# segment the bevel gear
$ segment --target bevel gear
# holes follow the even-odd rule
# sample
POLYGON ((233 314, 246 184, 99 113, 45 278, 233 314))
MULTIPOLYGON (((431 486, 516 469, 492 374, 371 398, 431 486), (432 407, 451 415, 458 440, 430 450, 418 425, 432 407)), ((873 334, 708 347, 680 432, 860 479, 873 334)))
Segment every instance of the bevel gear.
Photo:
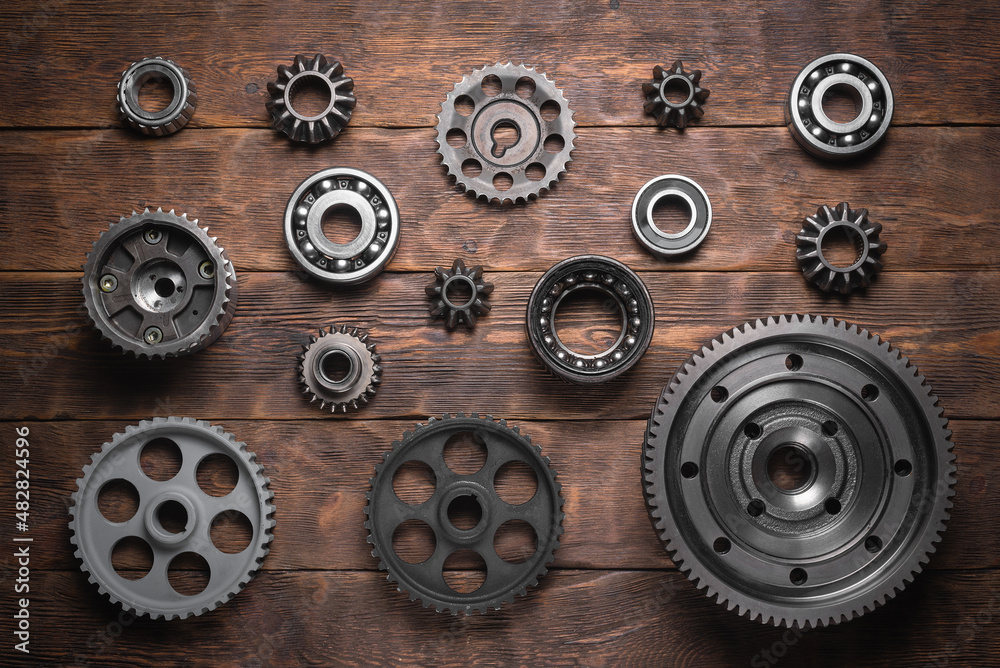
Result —
POLYGON ((333 139, 348 124, 357 101, 353 95, 354 83, 352 79, 345 76, 343 67, 339 61, 329 60, 322 54, 317 54, 311 59, 302 54, 295 56, 292 67, 281 65, 277 67, 278 79, 268 83, 267 87, 270 97, 265 104, 272 117, 272 126, 295 141, 314 144, 333 139), (292 98, 303 86, 313 86, 328 91, 328 104, 324 110, 314 115, 307 115, 295 109, 292 98))
POLYGON ((681 61, 676 59, 668 70, 658 65, 653 68, 653 81, 642 85, 646 100, 643 107, 645 112, 654 116, 659 126, 663 127, 670 125, 682 130, 693 120, 701 118, 704 114, 703 105, 709 96, 710 90, 700 87, 701 71, 685 72, 681 61), (670 93, 679 92, 682 97, 679 101, 671 100, 670 93))
POLYGON ((807 315, 783 315, 746 323, 712 340, 680 367, 663 391, 649 419, 642 464, 645 497, 655 529, 678 568, 707 595, 742 616, 779 626, 806 628, 834 624, 858 617, 891 599, 909 583, 935 551, 949 517, 956 469, 946 418, 929 384, 899 351, 866 330, 834 319, 807 315))
POLYGON ((123 73, 118 85, 117 100, 121 116, 131 128, 147 135, 164 136, 178 131, 188 124, 196 109, 198 98, 195 86, 187 72, 173 61, 158 57, 151 58, 147 57, 132 63, 123 73), (138 97, 139 91, 145 83, 152 80, 165 81, 170 85, 172 92, 171 101, 163 109, 156 111, 148 111, 140 105, 138 97))
POLYGON ((356 409, 369 403, 381 382, 381 357, 376 351, 376 344, 370 341, 368 333, 357 328, 344 325, 334 325, 327 329, 320 329, 318 336, 310 336, 310 343, 304 347, 299 357, 299 376, 303 392, 310 397, 310 402, 319 401, 321 410, 329 406, 332 412, 346 413, 348 409, 356 409))
POLYGON ((462 259, 455 259, 450 270, 440 267, 435 268, 435 280, 426 286, 425 292, 432 301, 430 312, 432 317, 444 317, 447 328, 452 331, 462 321, 470 331, 475 327, 478 317, 488 313, 492 308, 486 298, 494 289, 494 285, 484 280, 482 266, 478 265, 468 268, 462 259), (468 292, 468 296, 463 296, 461 300, 455 298, 454 286, 464 286, 468 292))
POLYGON ((379 560, 379 568, 387 572, 387 579, 398 584, 398 590, 426 607, 432 606, 439 612, 485 613, 521 596, 545 574, 559 544, 563 519, 561 487, 547 457, 516 427, 508 427, 506 421, 459 413, 455 417, 431 418, 403 436, 375 467, 365 509, 368 541, 373 547, 371 555, 379 560), (447 583, 443 573, 448 557, 465 549, 477 552, 486 565, 485 580, 477 590, 467 593, 456 592, 447 583), (421 563, 411 563, 397 553, 393 541, 398 526, 415 520, 431 527, 436 542, 432 553, 421 563), (434 473, 434 491, 421 503, 406 503, 394 492, 394 476, 401 466, 408 463, 426 466, 434 473), (509 522, 526 522, 535 534, 535 552, 518 562, 500 556, 494 542, 497 530, 509 522), (445 445, 454 438, 470 438, 486 449, 486 461, 476 473, 458 474, 446 464, 445 445), (527 501, 522 496, 506 501, 494 487, 498 472, 508 463, 529 467, 538 487, 527 501), (482 515, 472 528, 458 528, 449 517, 449 509, 456 500, 478 505, 482 515))
POLYGON ((563 94, 546 75, 534 69, 508 62, 485 67, 465 76, 446 97, 439 115, 437 142, 444 166, 460 188, 488 201, 523 202, 552 187, 566 170, 575 140, 573 115, 563 94))
POLYGON ((70 506, 70 539, 84 574, 113 602, 135 615, 167 620, 200 615, 218 607, 240 592, 257 572, 269 550, 275 524, 273 496, 263 469, 247 446, 219 427, 189 418, 168 417, 144 421, 117 434, 84 467, 70 506), (192 553, 204 559, 210 571, 208 583, 200 594, 186 595, 173 588, 167 571, 174 559, 192 553), (197 474, 207 457, 227 457, 239 473, 234 488, 223 496, 214 496, 218 488, 202 489, 197 474), (179 470, 167 481, 148 477, 139 461, 145 446, 174 446, 181 455, 179 470), (113 484, 131 486, 139 505, 131 518, 117 522, 105 517, 98 501, 101 492, 113 484), (235 553, 221 551, 214 543, 211 533, 214 522, 234 520, 242 515, 253 532, 245 549, 235 553), (144 575, 131 567, 123 576, 112 562, 115 547, 127 540, 143 542, 152 556, 151 568, 144 575), (182 508, 187 521, 182 528, 163 525, 161 512, 169 504, 182 508))
POLYGON ((229 324, 235 311, 238 291, 235 271, 226 253, 197 221, 158 208, 154 213, 148 208, 110 225, 94 244, 83 267, 83 294, 89 318, 96 328, 113 347, 141 358, 161 358, 188 354, 205 348, 218 338, 229 324))
POLYGON ((833 211, 828 205, 821 206, 815 215, 807 217, 804 225, 796 237, 797 248, 796 257, 805 277, 825 291, 847 294, 856 289, 867 287, 883 266, 880 258, 888 246, 878 238, 883 226, 869 220, 867 209, 852 210, 847 202, 841 202, 833 211), (828 242, 831 233, 844 235, 854 243, 858 253, 854 261, 845 266, 832 263, 824 254, 824 243, 828 242))

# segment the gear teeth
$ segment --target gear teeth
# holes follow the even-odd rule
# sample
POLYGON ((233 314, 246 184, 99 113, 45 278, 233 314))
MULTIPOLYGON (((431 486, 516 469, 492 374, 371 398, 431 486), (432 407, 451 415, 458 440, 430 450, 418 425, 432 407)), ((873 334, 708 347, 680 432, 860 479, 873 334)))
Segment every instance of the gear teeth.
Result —
POLYGON ((291 68, 281 65, 277 67, 278 79, 267 84, 269 97, 265 105, 272 117, 272 126, 296 142, 316 144, 328 141, 337 136, 349 122, 356 104, 354 93, 354 81, 350 78, 342 76, 343 67, 339 61, 330 61, 321 53, 311 58, 299 53, 295 57, 291 68), (286 95, 302 81, 321 79, 332 92, 332 103, 320 118, 308 117, 296 111, 286 99, 286 95))
POLYGON ((700 119, 704 114, 703 106, 711 91, 700 86, 701 70, 685 73, 681 60, 675 60, 668 71, 660 66, 653 67, 653 81, 642 85, 645 101, 643 107, 645 113, 653 115, 661 128, 670 125, 683 131, 691 120, 700 119), (687 95, 681 103, 670 100, 666 93, 667 86, 672 88, 677 81, 687 88, 687 95))
POLYGON ((881 256, 888 246, 878 238, 882 225, 869 221, 867 209, 851 210, 847 202, 842 202, 832 209, 827 205, 819 207, 815 216, 806 218, 802 228, 796 238, 796 257, 805 278, 826 292, 835 292, 845 295, 868 286, 882 268, 881 256), (859 244, 859 255, 850 266, 835 266, 825 257, 822 248, 828 230, 842 229, 859 244))
POLYGON ((346 414, 349 410, 356 410, 367 405, 377 392, 377 388, 381 383, 382 368, 380 364, 381 356, 376 351, 376 344, 370 340, 368 333, 359 328, 336 324, 319 330, 318 336, 310 335, 309 342, 298 356, 298 377, 302 391, 312 403, 319 401, 321 411, 329 406, 332 413, 346 414), (326 386, 315 366, 321 362, 317 358, 332 348, 350 349, 358 359, 350 364, 361 363, 357 380, 348 387, 341 389, 326 386))

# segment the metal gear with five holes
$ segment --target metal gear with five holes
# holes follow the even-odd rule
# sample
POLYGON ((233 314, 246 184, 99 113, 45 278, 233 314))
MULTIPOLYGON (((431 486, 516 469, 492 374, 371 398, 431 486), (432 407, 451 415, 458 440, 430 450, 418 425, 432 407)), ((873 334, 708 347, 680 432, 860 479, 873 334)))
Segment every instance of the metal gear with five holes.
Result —
POLYGON ((435 270, 435 280, 426 286, 425 292, 432 301, 430 312, 432 317, 444 317, 447 329, 452 330, 462 321, 469 330, 474 329, 478 317, 488 313, 492 307, 486 298, 494 291, 494 285, 484 280, 482 266, 477 265, 467 269, 463 259, 455 259, 450 270, 438 266, 435 270), (464 286, 469 293, 460 299, 455 297, 455 292, 452 287, 464 286))
POLYGON ((345 413, 350 409, 355 410, 369 403, 381 382, 381 357, 376 351, 376 344, 369 340, 369 335, 355 327, 340 326, 334 325, 327 329, 321 329, 317 335, 310 336, 310 341, 299 356, 299 376, 303 392, 310 397, 310 402, 319 401, 320 410, 329 407, 331 411, 345 413))
POLYGON ((655 529, 678 568, 709 597, 751 619, 780 626, 806 628, 834 624, 860 616, 891 599, 920 571, 936 548, 948 518, 956 470, 947 421, 928 383, 900 352, 866 330, 834 319, 803 315, 787 315, 747 323, 712 340, 676 371, 651 413, 642 458, 644 493, 655 529))
POLYGON ((883 226, 870 220, 867 209, 852 210, 847 202, 842 202, 834 209, 824 205, 819 208, 816 215, 807 217, 803 226, 796 238, 797 249, 796 258, 805 277, 824 291, 847 294, 856 289, 867 287, 875 276, 883 267, 880 257, 886 251, 887 245, 878 238, 883 226), (824 246, 830 242, 830 233, 844 235, 855 244, 857 255, 853 261, 845 265, 834 264, 828 257, 829 248, 824 246))
POLYGON ((682 130, 693 120, 701 118, 704 114, 703 106, 711 91, 700 86, 701 70, 695 70, 689 73, 684 71, 682 61, 676 60, 668 70, 658 65, 653 68, 653 81, 642 85, 642 89, 645 96, 644 111, 654 116, 659 126, 663 127, 670 125, 682 130), (679 100, 672 100, 670 95, 674 90, 681 93, 679 100))

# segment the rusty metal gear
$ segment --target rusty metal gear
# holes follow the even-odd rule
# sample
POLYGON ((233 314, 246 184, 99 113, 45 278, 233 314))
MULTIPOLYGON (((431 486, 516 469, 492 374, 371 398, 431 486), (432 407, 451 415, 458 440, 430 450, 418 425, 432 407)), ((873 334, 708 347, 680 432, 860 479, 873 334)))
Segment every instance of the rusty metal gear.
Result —
POLYGON ((878 238, 883 226, 869 220, 867 209, 852 210, 847 202, 841 202, 833 211, 828 205, 821 206, 815 215, 806 218, 804 226, 796 237, 797 248, 796 257, 805 277, 824 291, 847 294, 856 289, 867 287, 882 268, 881 256, 888 246, 878 238), (853 242, 857 252, 855 259, 847 265, 833 264, 824 252, 824 247, 834 235, 840 235, 853 242))
POLYGON ((357 101, 353 95, 354 83, 352 79, 344 75, 344 68, 338 60, 328 60, 323 54, 316 54, 312 59, 300 54, 296 56, 291 67, 281 65, 277 67, 278 79, 267 84, 269 96, 266 106, 272 117, 272 126, 295 141, 316 144, 332 139, 348 124, 357 101), (307 86, 314 86, 328 93, 328 102, 325 109, 314 115, 305 114, 295 108, 293 102, 296 92, 307 86))
POLYGON ((486 298, 494 289, 494 285, 484 280, 482 266, 478 265, 468 268, 462 259, 455 259, 450 271, 440 266, 435 269, 435 280, 426 286, 425 292, 432 301, 429 314, 434 317, 444 317, 447 329, 452 330, 462 321, 469 330, 475 327, 478 317, 488 313, 492 308, 486 298), (466 293, 457 298, 459 291, 466 293))
POLYGON ((644 111, 654 116, 661 127, 672 125, 682 131, 692 120, 700 119, 704 114, 703 106, 710 94, 709 90, 700 86, 701 70, 685 72, 681 61, 676 59, 668 70, 656 65, 653 70, 653 81, 642 86, 645 96, 644 111), (674 95, 678 95, 678 99, 671 99, 674 95))

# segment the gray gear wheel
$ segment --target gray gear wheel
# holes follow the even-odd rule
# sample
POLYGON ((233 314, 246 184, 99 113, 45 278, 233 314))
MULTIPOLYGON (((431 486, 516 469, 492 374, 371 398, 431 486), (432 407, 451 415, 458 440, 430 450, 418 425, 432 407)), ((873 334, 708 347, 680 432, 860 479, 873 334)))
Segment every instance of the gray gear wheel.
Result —
POLYGON ((468 269, 462 259, 455 259, 450 270, 438 266, 435 270, 435 280, 426 286, 425 292, 432 301, 430 313, 433 318, 444 317, 446 326, 450 330, 455 329, 459 322, 463 322, 468 330, 474 329, 478 317, 488 313, 492 308, 486 298, 494 291, 494 285, 484 280, 482 265, 476 265, 468 269), (460 298, 455 297, 457 286, 464 286, 467 293, 460 298))
POLYGON ((796 237, 797 248, 796 257, 805 277, 824 291, 847 294, 856 289, 869 286, 873 278, 883 267, 880 257, 887 250, 887 245, 878 238, 883 226, 869 220, 867 209, 852 210, 847 202, 842 202, 833 210, 825 205, 820 207, 815 216, 806 217, 803 227, 796 237), (829 242, 831 233, 844 235, 853 242, 857 250, 857 254, 853 262, 842 266, 831 262, 824 252, 824 244, 829 242))
POLYGON ((749 619, 781 626, 805 628, 830 625, 858 617, 893 598, 921 570, 939 542, 949 515, 956 470, 946 418, 931 388, 904 355, 868 331, 835 319, 804 315, 784 315, 747 323, 714 339, 682 365, 665 388, 650 416, 643 457, 644 492, 654 527, 678 568, 708 596, 749 619))
POLYGON ((196 109, 198 100, 196 89, 192 80, 185 70, 172 61, 158 57, 142 59, 131 64, 123 73, 118 85, 117 100, 121 116, 131 128, 147 135, 164 136, 178 131, 188 124, 196 109), (157 111, 148 111, 141 106, 138 99, 139 91, 145 83, 152 80, 166 81, 172 88, 172 98, 166 107, 157 111))
POLYGON ((321 54, 317 54, 311 59, 301 54, 296 56, 291 67, 281 65, 277 67, 278 79, 268 83, 267 87, 270 97, 265 104, 272 117, 272 126, 295 141, 316 144, 332 139, 348 124, 357 101, 353 95, 354 83, 352 79, 345 76, 343 67, 339 61, 331 61, 321 54), (306 86, 314 86, 328 92, 328 104, 324 110, 314 115, 307 115, 294 108, 293 99, 297 91, 306 86))
POLYGON ((704 114, 703 106, 711 91, 700 86, 701 70, 685 72, 681 61, 677 59, 668 70, 656 65, 653 70, 653 81, 642 86, 645 95, 644 112, 654 115, 659 126, 664 127, 670 125, 682 130, 693 120, 701 118, 704 114), (670 98, 673 92, 680 93, 680 99, 675 101, 670 98))
POLYGON ((253 452, 220 427, 189 418, 168 417, 144 421, 117 434, 94 455, 78 481, 70 509, 70 539, 84 574, 114 603, 139 616, 146 615, 154 619, 180 619, 214 610, 240 592, 254 576, 268 553, 275 521, 269 481, 253 452), (194 553, 205 560, 211 574, 202 592, 188 596, 173 588, 167 571, 176 558, 194 553), (211 495, 199 485, 198 472, 208 457, 226 458, 239 474, 233 489, 223 496, 211 495), (182 458, 177 473, 167 481, 148 478, 141 464, 142 451, 151 444, 175 448, 182 458), (246 547, 238 553, 223 552, 212 542, 212 525, 221 520, 232 520, 242 515, 253 532, 246 547), (111 485, 130 485, 139 503, 134 515, 123 521, 114 521, 104 516, 99 495, 111 485), (117 572, 113 564, 113 550, 125 540, 144 543, 153 558, 148 573, 127 572, 131 580, 117 572), (162 524, 162 513, 168 504, 183 509, 184 528, 162 524))
POLYGON ((426 607, 432 606, 439 612, 485 613, 526 594, 528 587, 536 586, 559 545, 563 519, 561 487, 547 457, 516 427, 508 427, 506 421, 459 413, 454 417, 432 418, 403 435, 375 468, 365 508, 368 542, 373 546, 372 555, 379 560, 379 568, 386 571, 388 581, 398 583, 398 590, 426 607), (478 553, 487 567, 484 581, 474 592, 460 593, 449 586, 443 572, 449 557, 466 549, 478 553), (420 522, 432 529, 435 543, 432 554, 418 564, 397 553, 393 540, 398 528, 406 522, 420 522), (534 553, 517 560, 501 557, 494 542, 499 529, 512 522, 528 523, 536 537, 534 553), (434 487, 428 498, 418 503, 403 502, 393 485, 396 474, 404 464, 425 467, 434 487), (456 438, 470 438, 486 449, 485 463, 475 473, 458 473, 450 468, 445 447, 456 438), (504 499, 495 487, 498 474, 507 464, 529 468, 537 484, 533 494, 504 499), (463 501, 477 506, 481 514, 474 526, 456 525, 451 516, 453 505, 463 501))
POLYGON ((437 143, 443 163, 460 188, 488 201, 507 202, 525 202, 552 187, 566 170, 575 140, 573 115, 563 94, 546 75, 523 65, 516 66, 509 62, 485 67, 464 77, 446 97, 439 115, 437 143))
POLYGON ((318 336, 313 335, 299 357, 300 382, 304 393, 310 397, 310 402, 318 401, 321 409, 329 407, 332 412, 346 413, 348 409, 356 409, 369 403, 381 382, 381 357, 376 351, 376 344, 370 341, 368 333, 354 327, 332 325, 329 329, 320 329, 318 336))
POLYGON ((110 225, 94 244, 83 267, 83 294, 89 318, 99 332, 116 348, 141 358, 162 358, 188 354, 205 348, 218 338, 229 324, 235 311, 238 291, 235 271, 226 253, 197 221, 158 208, 154 213, 148 208, 110 225))

